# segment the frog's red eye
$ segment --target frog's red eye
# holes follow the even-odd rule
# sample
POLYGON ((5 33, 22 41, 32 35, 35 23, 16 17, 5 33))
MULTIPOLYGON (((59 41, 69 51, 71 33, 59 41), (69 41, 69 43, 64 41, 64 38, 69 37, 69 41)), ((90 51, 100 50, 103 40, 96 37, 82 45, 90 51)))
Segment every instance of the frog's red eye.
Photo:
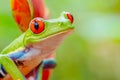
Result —
POLYGON ((68 19, 69 19, 71 23, 73 23, 74 19, 72 15, 69 13, 66 14, 68 19))
POLYGON ((34 20, 31 22, 30 29, 31 29, 33 33, 37 34, 41 33, 44 29, 44 22, 40 20, 36 19, 38 20, 34 20))

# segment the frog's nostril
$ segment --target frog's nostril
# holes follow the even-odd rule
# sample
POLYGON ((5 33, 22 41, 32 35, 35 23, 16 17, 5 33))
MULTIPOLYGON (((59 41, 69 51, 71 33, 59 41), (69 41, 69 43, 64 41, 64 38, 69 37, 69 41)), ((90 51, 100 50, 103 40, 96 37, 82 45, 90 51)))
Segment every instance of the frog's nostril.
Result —
POLYGON ((71 23, 73 23, 74 19, 72 15, 73 14, 68 13, 66 14, 71 23))

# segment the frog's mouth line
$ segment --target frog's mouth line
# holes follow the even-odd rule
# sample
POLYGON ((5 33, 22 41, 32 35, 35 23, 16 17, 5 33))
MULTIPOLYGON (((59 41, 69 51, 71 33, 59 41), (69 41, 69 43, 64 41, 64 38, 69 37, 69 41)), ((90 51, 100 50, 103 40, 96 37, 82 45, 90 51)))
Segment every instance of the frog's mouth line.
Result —
MULTIPOLYGON (((36 43, 31 43, 34 44, 38 44, 47 40, 54 37, 59 38, 59 36, 65 37, 70 34, 74 31, 74 28, 70 28, 72 29, 68 29, 61 32, 55 33, 52 35, 47 36, 49 37, 45 37, 41 39, 39 39, 41 40, 36 43)), ((55 41, 55 40, 54 39, 54 41, 55 41)), ((37 48, 37 47, 36 46, 36 48, 37 48)), ((38 48, 39 48, 39 47, 38 46, 38 48)))
POLYGON ((54 34, 49 36, 42 39, 43 40, 47 38, 50 38, 56 36, 60 34, 67 33, 65 34, 69 34, 73 32, 74 28, 70 28, 72 29, 68 29, 61 31, 63 32, 54 33, 54 34))
MULTIPOLYGON (((33 44, 34 42, 39 42, 39 41, 42 41, 53 36, 58 35, 62 33, 66 33, 67 31, 68 33, 74 30, 74 28, 67 28, 63 30, 61 30, 57 32, 53 32, 50 34, 49 35, 44 35, 44 37, 41 38, 41 37, 39 37, 35 40, 34 39, 30 38, 31 40, 30 41, 33 44), (32 41, 31 40, 32 40, 32 41)), ((34 34, 39 36, 39 34, 34 34)), ((44 34, 44 32, 40 34, 44 34)), ((29 41, 29 39, 26 42, 29 41)), ((24 39, 23 41, 25 41, 24 39)), ((26 45, 26 44, 23 44, 26 45)), ((25 42, 24 43, 25 43, 25 42)))
POLYGON ((58 35, 65 33, 65 34, 69 34, 73 32, 74 28, 70 28, 57 32, 55 32, 51 34, 47 35, 42 38, 39 38, 39 36, 36 40, 31 38, 29 38, 26 42, 25 38, 23 41, 24 47, 31 45, 32 44, 27 43, 27 41, 29 41, 33 44, 37 42, 39 42, 39 43, 45 40, 58 35), (31 39, 31 40, 30 41, 30 39, 31 39))

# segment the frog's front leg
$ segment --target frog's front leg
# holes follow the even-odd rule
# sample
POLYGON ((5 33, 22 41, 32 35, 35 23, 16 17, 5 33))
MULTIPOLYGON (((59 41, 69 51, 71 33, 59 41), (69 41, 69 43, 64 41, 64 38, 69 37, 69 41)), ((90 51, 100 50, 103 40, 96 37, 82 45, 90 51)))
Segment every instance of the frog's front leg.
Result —
POLYGON ((13 60, 8 57, 4 55, 0 55, 0 63, 4 68, 7 73, 14 79, 12 80, 25 80, 25 78, 19 70, 13 61, 13 60))

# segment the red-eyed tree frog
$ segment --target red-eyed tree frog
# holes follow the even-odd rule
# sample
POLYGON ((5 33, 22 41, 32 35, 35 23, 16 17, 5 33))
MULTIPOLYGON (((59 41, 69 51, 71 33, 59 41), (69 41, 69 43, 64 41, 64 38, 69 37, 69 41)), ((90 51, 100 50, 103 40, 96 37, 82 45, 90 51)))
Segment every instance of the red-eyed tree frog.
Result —
MULTIPOLYGON (((36 17, 40 17, 46 19, 50 18, 49 17, 49 9, 48 11, 46 4, 45 6, 45 1, 43 0, 10 0, 11 6, 12 14, 15 20, 18 25, 19 29, 24 32, 28 29, 28 26, 31 20, 36 17)), ((48 69, 43 69, 42 76, 43 79, 41 80, 48 80, 51 74, 52 74, 53 68, 46 68, 48 69)), ((56 64, 54 60, 53 60, 55 56, 55 54, 51 54, 50 56, 45 59, 45 61, 48 61, 46 62, 48 65, 49 61, 51 64, 51 58, 54 64, 51 65, 55 65, 56 64)), ((34 71, 35 70, 31 71, 34 72, 34 71)), ((31 74, 31 73, 32 72, 28 73, 31 74)))
POLYGON ((35 78, 34 80, 42 80, 41 75, 42 68, 44 67, 44 64, 42 63, 43 59, 52 54, 55 53, 56 50, 59 45, 60 45, 64 38, 74 30, 74 26, 72 25, 73 21, 73 16, 68 12, 62 12, 60 16, 61 17, 59 17, 55 19, 44 20, 44 19, 38 17, 33 19, 29 24, 29 27, 26 32, 24 32, 21 36, 16 39, 1 52, 0 57, 0 74, 2 77, 3 79, 8 73, 12 78, 14 80, 26 80, 25 77, 26 75, 30 73, 30 71, 31 71, 41 63, 41 64, 41 65, 38 70, 38 74, 35 78))

